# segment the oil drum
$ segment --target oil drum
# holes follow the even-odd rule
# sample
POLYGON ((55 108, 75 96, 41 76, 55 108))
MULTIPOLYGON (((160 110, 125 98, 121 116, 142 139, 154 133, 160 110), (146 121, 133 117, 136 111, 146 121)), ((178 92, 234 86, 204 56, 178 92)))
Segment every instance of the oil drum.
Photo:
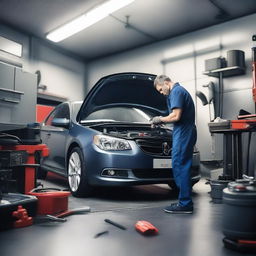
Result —
POLYGON ((223 190, 223 218, 222 222, 223 234, 228 238, 237 240, 239 239, 252 240, 256 240, 256 181, 244 181, 241 180, 228 183, 228 187, 223 190))

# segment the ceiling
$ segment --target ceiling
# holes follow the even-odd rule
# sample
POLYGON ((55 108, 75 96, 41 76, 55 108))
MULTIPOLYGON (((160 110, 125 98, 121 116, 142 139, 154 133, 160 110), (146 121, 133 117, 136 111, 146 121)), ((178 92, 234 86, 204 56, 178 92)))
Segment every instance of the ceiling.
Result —
MULTIPOLYGON (((63 41, 54 44, 69 52, 88 60, 102 57, 165 39, 170 38, 233 19, 251 14, 256 12, 256 0, 135 0, 133 3, 115 12, 101 21, 63 41)), ((45 35, 49 32, 72 19, 96 6, 105 0, 0 0, 0 22, 33 36, 45 39, 45 35)))

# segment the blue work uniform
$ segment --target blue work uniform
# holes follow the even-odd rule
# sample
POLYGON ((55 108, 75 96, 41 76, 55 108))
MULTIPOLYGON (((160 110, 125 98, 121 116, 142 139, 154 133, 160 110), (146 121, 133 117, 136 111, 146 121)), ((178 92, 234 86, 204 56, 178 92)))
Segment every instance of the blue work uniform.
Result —
POLYGON ((197 136, 196 128, 195 123, 195 109, 193 101, 191 96, 186 89, 182 87, 179 83, 175 83, 169 95, 167 100, 170 114, 176 107, 182 109, 181 117, 179 121, 173 123, 174 127, 173 128, 172 155, 172 169, 174 178, 176 184, 179 189, 179 205, 184 206, 193 205, 191 194, 192 187, 191 186, 191 170, 193 153, 193 149, 196 142, 197 136))

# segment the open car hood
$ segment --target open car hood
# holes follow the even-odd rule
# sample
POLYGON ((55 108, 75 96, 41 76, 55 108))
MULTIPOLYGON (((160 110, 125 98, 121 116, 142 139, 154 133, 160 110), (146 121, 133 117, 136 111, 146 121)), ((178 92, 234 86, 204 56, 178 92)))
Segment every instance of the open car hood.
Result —
POLYGON ((77 120, 78 122, 85 119, 90 114, 95 111, 106 108, 118 106, 137 107, 148 109, 154 111, 158 115, 167 115, 167 105, 165 96, 161 95, 154 87, 153 83, 156 76, 151 74, 139 73, 118 73, 101 78, 94 86, 90 91, 86 97, 83 103, 77 116, 77 120))

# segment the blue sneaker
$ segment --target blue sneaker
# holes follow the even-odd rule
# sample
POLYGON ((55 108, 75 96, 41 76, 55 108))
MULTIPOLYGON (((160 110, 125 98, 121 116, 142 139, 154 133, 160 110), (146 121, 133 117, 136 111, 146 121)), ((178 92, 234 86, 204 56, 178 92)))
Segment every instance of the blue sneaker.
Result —
POLYGON ((164 209, 165 212, 174 214, 179 213, 189 214, 193 213, 193 206, 181 206, 178 204, 170 204, 172 205, 168 206, 165 208, 164 209))

